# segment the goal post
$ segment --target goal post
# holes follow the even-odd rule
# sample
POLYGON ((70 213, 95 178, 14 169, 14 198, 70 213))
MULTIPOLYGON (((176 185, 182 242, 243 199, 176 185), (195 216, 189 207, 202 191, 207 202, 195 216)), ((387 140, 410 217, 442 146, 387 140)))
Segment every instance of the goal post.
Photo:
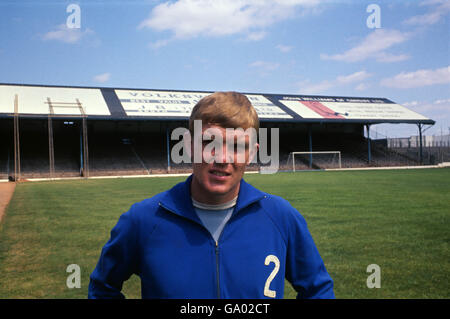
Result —
POLYGON ((292 159, 292 171, 295 172, 296 170, 296 165, 295 158, 297 154, 297 157, 304 155, 309 155, 309 162, 311 166, 313 162, 313 156, 316 155, 321 155, 323 158, 323 155, 329 155, 329 158, 331 158, 331 163, 335 162, 336 158, 337 160, 337 166, 342 169, 341 156, 341 152, 339 151, 311 151, 313 152, 306 151, 302 151, 298 152, 290 152, 288 158, 288 163, 287 161, 288 167, 292 159))

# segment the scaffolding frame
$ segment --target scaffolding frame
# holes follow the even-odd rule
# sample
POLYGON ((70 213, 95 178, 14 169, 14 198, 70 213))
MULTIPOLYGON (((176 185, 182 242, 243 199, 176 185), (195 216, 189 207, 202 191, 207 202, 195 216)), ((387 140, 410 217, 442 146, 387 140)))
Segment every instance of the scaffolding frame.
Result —
MULTIPOLYGON (((75 102, 63 102, 53 101, 47 96, 47 102, 44 102, 49 105, 48 122, 49 152, 49 167, 50 179, 54 178, 55 169, 54 152, 53 122, 53 118, 67 118, 69 115, 63 115, 55 114, 55 108, 76 108, 79 110, 82 121, 82 161, 80 171, 80 175, 85 178, 89 178, 89 161, 88 142, 88 138, 87 115, 81 103, 77 97, 75 102)), ((77 117, 76 115, 71 115, 70 118, 77 117)))

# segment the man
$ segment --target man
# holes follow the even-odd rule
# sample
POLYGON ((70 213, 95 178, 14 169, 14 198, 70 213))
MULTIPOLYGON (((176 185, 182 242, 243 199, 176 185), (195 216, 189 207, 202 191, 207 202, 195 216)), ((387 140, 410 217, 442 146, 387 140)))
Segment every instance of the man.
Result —
POLYGON ((256 112, 246 96, 233 92, 217 92, 200 100, 193 109, 189 123, 189 128, 194 137, 191 147, 191 157, 195 158, 199 135, 201 160, 193 163, 193 174, 185 181, 162 193, 133 205, 130 210, 122 215, 111 233, 111 237, 103 249, 98 264, 91 276, 89 298, 114 298, 125 297, 121 294, 122 284, 134 273, 141 278, 142 298, 283 298, 285 277, 298 292, 297 298, 334 298, 333 284, 310 234, 304 219, 285 199, 262 192, 243 181, 244 170, 256 154, 259 144, 247 133, 249 128, 257 131, 259 124, 256 112), (216 147, 206 152, 213 135, 216 147), (202 132, 195 132, 196 122, 201 120, 202 132), (236 143, 245 147, 232 147, 236 143))

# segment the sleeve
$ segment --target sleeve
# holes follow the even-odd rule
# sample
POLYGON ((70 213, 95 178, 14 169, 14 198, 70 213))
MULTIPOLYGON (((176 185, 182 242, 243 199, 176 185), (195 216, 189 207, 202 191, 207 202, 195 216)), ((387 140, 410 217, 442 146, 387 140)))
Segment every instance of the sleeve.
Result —
POLYGON ((291 206, 291 220, 289 223, 289 229, 288 246, 286 266, 286 277, 297 292, 297 298, 314 299, 335 299, 333 288, 333 281, 326 269, 323 261, 308 229, 306 222, 301 214, 296 209, 291 206))
POLYGON ((137 240, 138 232, 132 220, 132 207, 129 211, 121 215, 118 222, 112 230, 111 235, 109 240, 102 249, 100 257, 96 267, 90 277, 88 296, 89 299, 122 299, 126 297, 121 293, 123 282, 129 279, 132 274, 137 272, 137 240))

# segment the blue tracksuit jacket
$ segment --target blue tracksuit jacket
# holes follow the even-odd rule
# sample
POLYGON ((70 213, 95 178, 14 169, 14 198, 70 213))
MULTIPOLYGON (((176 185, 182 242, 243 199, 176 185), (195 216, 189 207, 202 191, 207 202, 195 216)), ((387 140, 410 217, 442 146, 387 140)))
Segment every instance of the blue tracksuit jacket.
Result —
POLYGON ((121 292, 122 284, 133 274, 137 274, 141 279, 142 298, 283 298, 285 278, 291 283, 298 293, 298 298, 334 298, 333 284, 310 234, 305 221, 298 211, 282 198, 262 192, 242 180, 236 206, 217 243, 212 237, 195 212, 192 204, 190 192, 191 175, 186 181, 178 184, 169 190, 133 205, 128 212, 123 214, 111 232, 111 237, 103 248, 97 265, 90 277, 89 298, 124 298, 121 292))

